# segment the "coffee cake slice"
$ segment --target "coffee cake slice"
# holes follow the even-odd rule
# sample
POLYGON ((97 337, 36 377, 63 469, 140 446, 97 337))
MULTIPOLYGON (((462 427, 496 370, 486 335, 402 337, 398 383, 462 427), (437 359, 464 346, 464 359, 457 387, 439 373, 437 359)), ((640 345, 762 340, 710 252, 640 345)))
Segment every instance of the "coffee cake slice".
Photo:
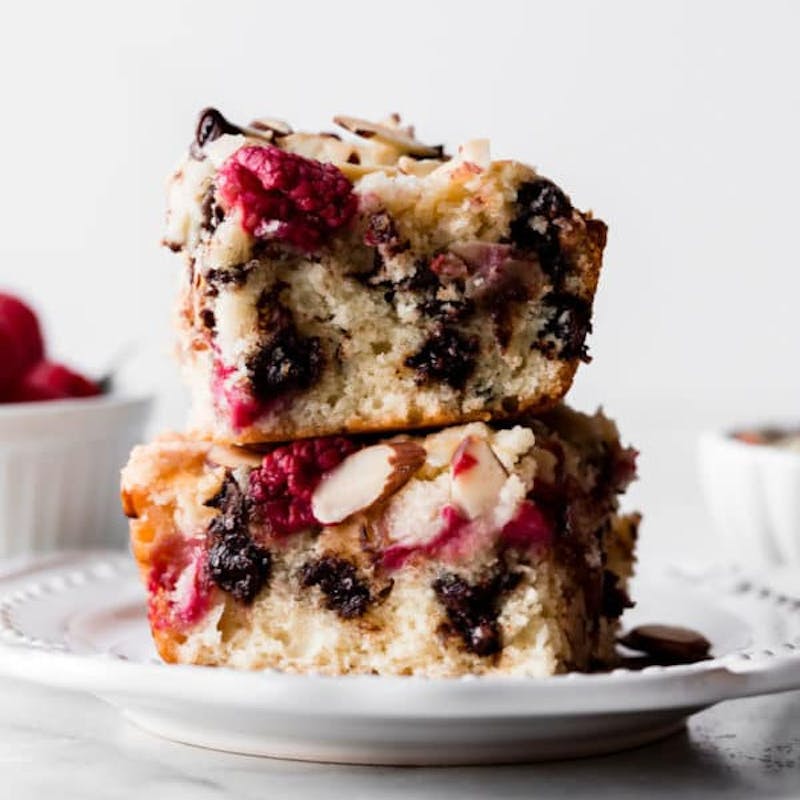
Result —
POLYGON ((514 427, 490 427, 481 422, 447 428, 419 437, 400 436, 380 441, 355 437, 316 438, 258 452, 172 435, 135 449, 122 476, 123 507, 131 520, 131 543, 148 594, 150 626, 159 652, 169 662, 335 674, 425 675, 504 674, 540 676, 613 664, 618 619, 630 602, 626 591, 633 564, 638 515, 620 516, 617 497, 634 477, 635 451, 621 447, 614 424, 600 414, 588 416, 561 407, 514 427))
POLYGON ((194 430, 223 442, 254 443, 344 433, 382 432, 510 418, 551 407, 566 394, 580 360, 588 360, 586 345, 606 235, 605 224, 576 209, 563 191, 522 162, 490 159, 486 141, 470 141, 452 157, 420 142, 394 118, 380 125, 345 117, 336 118, 345 135, 295 133, 284 123, 259 119, 245 127, 233 125, 212 108, 203 111, 189 152, 170 180, 166 245, 183 254, 185 263, 178 315, 180 361, 192 393, 194 430))

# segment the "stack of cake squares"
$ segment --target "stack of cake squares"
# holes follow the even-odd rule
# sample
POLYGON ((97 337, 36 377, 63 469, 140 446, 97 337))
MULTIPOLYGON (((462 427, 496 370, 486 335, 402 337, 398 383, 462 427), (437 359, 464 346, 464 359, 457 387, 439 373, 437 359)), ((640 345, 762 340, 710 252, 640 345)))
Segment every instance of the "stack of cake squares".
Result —
POLYGON ((203 110, 187 153, 169 181, 166 245, 183 260, 177 315, 177 357, 191 392, 192 410, 186 432, 167 434, 135 448, 122 475, 122 503, 130 521, 131 543, 148 595, 149 622, 160 655, 172 662, 313 673, 445 676, 501 674, 536 676, 614 666, 619 617, 627 606, 639 515, 619 512, 619 498, 635 475, 635 451, 622 445, 614 423, 604 416, 579 413, 562 403, 579 363, 589 361, 586 344, 606 237, 606 224, 576 209, 562 189, 521 162, 491 159, 486 140, 471 140, 451 154, 420 141, 395 115, 380 123, 337 116, 338 133, 302 133, 273 118, 236 126, 214 109, 203 110))

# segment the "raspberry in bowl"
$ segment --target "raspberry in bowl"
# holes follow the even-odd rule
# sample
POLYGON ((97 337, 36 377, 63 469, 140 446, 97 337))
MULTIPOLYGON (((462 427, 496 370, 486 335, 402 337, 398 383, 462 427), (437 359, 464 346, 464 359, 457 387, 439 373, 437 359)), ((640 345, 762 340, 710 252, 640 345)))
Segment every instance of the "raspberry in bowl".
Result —
POLYGON ((706 502, 717 537, 724 546, 730 561, 763 568, 786 566, 800 566, 800 426, 795 423, 750 426, 721 431, 706 432, 701 438, 699 446, 699 468, 706 502))
POLYGON ((117 509, 117 474, 131 446, 141 436, 151 400, 106 393, 103 383, 49 357, 38 319, 30 306, 16 296, 0 292, 0 437, 0 558, 50 550, 100 546, 124 546, 126 529, 117 509))

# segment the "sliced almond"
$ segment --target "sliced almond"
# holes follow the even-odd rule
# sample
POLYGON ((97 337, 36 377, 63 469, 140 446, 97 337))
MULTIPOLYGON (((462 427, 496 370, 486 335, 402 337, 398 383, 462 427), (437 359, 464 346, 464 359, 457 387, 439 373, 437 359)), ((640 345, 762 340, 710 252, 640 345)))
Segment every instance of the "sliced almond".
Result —
POLYGON ((277 136, 283 136, 291 134, 293 131, 289 124, 282 120, 270 118, 258 118, 251 121, 248 127, 257 131, 268 131, 277 136))
POLYGON ((403 486, 422 465, 426 457, 426 450, 415 442, 402 441, 374 445, 355 452, 324 476, 312 496, 312 511, 317 520, 326 525, 340 523, 355 513, 366 509, 383 500, 403 486))
POLYGON ((215 444, 209 450, 206 457, 208 462, 233 469, 244 467, 256 468, 261 466, 262 460, 262 456, 245 448, 231 445, 230 446, 215 444))
POLYGON ((354 182, 369 174, 380 171, 388 175, 394 175, 397 171, 394 167, 380 164, 353 164, 344 162, 335 164, 345 176, 350 180, 354 182))
POLYGON ((441 158, 443 148, 430 146, 420 142, 404 129, 397 127, 391 127, 348 116, 335 116, 334 122, 349 131, 362 138, 373 139, 392 146, 402 152, 424 157, 441 158))
POLYGON ((499 494, 508 476, 506 471, 485 439, 474 436, 467 436, 462 442, 453 456, 450 467, 451 481, 451 497, 454 503, 472 519, 489 514, 498 503, 499 494))
POLYGON ((272 130, 266 129, 260 129, 248 127, 242 127, 241 130, 242 135, 252 138, 258 139, 268 143, 273 143, 275 136, 272 130))
POLYGON ((491 162, 489 139, 474 139, 466 142, 458 148, 458 159, 476 164, 482 168, 487 168, 491 162))
POLYGON ((401 173, 406 174, 413 175, 417 177, 424 177, 428 175, 441 165, 441 160, 437 159, 418 159, 403 155, 398 158, 397 167, 401 173))
POLYGON ((466 437, 473 436, 484 438, 490 435, 490 429, 482 422, 476 422, 463 426, 445 428, 435 433, 431 433, 424 439, 428 463, 433 467, 439 469, 447 468, 456 451, 466 437))
POLYGON ((329 135, 302 133, 292 133, 280 138, 280 148, 308 158, 339 165, 345 163, 352 154, 355 146, 354 144, 341 141, 329 135))

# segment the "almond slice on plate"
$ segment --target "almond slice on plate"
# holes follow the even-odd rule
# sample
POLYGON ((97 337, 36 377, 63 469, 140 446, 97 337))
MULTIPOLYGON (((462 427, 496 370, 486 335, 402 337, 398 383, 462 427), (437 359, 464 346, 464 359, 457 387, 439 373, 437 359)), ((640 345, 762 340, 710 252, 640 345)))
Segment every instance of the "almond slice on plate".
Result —
POLYGON ((374 445, 355 452, 326 474, 312 495, 312 511, 316 519, 326 525, 339 523, 355 513, 366 509, 397 491, 425 463, 426 450, 415 442, 401 441, 374 445))
POLYGON ((455 504, 472 519, 485 515, 492 511, 497 504, 500 492, 508 476, 506 471, 490 446, 484 439, 474 436, 467 436, 461 443, 453 456, 450 467, 451 483, 451 497, 455 504))
POLYGON ((442 148, 428 145, 420 142, 402 128, 395 128, 352 117, 340 115, 333 118, 336 124, 362 138, 375 140, 393 146, 401 152, 408 153, 413 155, 440 159, 442 155, 442 148))
POLYGON ((234 469, 242 467, 249 467, 256 468, 261 466, 263 457, 257 453, 253 452, 242 447, 215 444, 209 450, 206 456, 207 461, 216 464, 234 469))

